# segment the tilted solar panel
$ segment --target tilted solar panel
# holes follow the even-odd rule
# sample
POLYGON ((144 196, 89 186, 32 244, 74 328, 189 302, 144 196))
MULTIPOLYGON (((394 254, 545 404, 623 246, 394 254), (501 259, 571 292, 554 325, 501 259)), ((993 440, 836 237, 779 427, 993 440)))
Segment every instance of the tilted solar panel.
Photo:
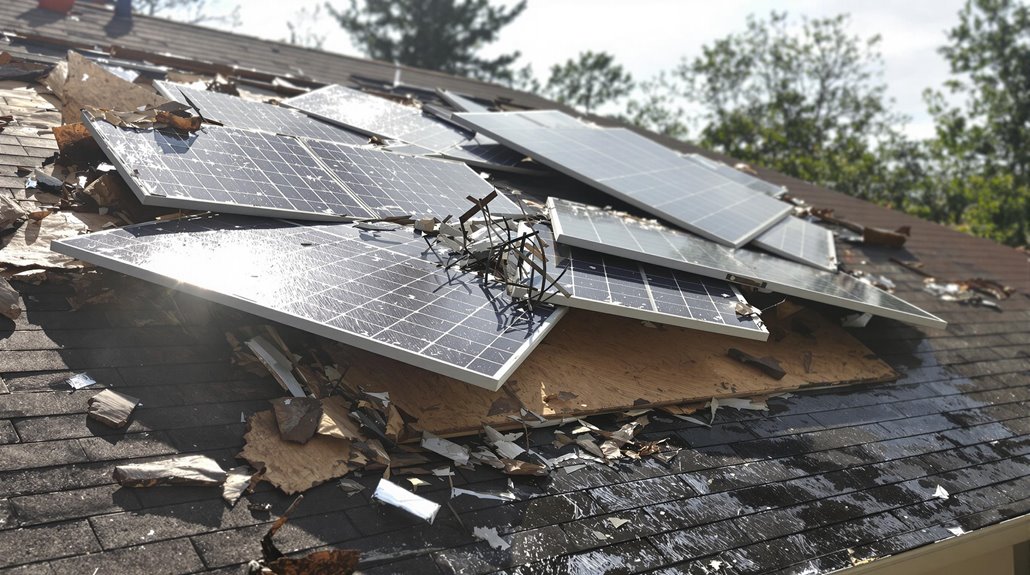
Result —
POLYGON ((482 281, 476 274, 441 268, 437 263, 447 254, 436 254, 422 238, 409 231, 366 232, 348 224, 310 224, 218 214, 168 222, 154 222, 54 241, 53 250, 88 262, 173 288, 489 389, 498 389, 561 316, 565 309, 512 301, 501 284, 482 281))
POLYGON ((836 251, 832 232, 815 224, 794 216, 788 216, 755 238, 750 244, 789 259, 831 272, 837 272, 837 262, 836 251))
MULTIPOLYGON (((532 227, 544 242, 547 259, 546 272, 568 292, 568 296, 553 288, 546 291, 545 301, 557 304, 643 320, 762 341, 766 341, 769 335, 762 321, 754 317, 737 315, 736 304, 747 302, 736 287, 725 281, 663 267, 646 264, 592 250, 555 243, 550 227, 545 224, 537 224, 532 227)), ((539 290, 544 283, 540 275, 534 275, 539 290)))
POLYGON ((133 130, 120 128, 102 120, 94 120, 84 111, 85 124, 143 204, 188 209, 309 219, 338 220, 343 217, 370 218, 376 215, 354 197, 295 139, 268 133, 214 126, 192 133, 173 130, 133 130))
POLYGON ((548 207, 558 243, 595 250, 636 260, 742 284, 764 288, 787 295, 824 303, 847 309, 895 319, 916 325, 940 329, 946 327, 946 322, 895 296, 863 282, 847 274, 822 271, 809 266, 748 249, 733 250, 702 238, 667 228, 656 222, 644 220, 612 211, 550 197, 548 207))
POLYGON ((418 108, 402 105, 389 100, 337 85, 329 85, 311 92, 287 99, 283 104, 317 118, 338 124, 364 133, 382 138, 402 141, 438 152, 452 147, 472 138, 473 134, 454 125, 423 114, 418 108))
POLYGON ((182 85, 158 80, 153 83, 158 92, 171 99, 197 107, 204 118, 218 121, 227 126, 237 128, 359 145, 368 144, 368 137, 345 129, 338 126, 311 118, 297 111, 265 103, 249 101, 236 96, 192 88, 182 85))
POLYGON ((490 112, 489 108, 476 102, 471 99, 451 91, 439 89, 438 93, 441 98, 453 107, 462 112, 490 112))
POLYGON ((784 195, 787 190, 783 187, 765 181, 728 165, 707 158, 698 154, 687 154, 682 156, 688 161, 715 171, 721 175, 767 195, 778 198, 784 195))
POLYGON ((713 171, 684 160, 679 154, 629 130, 570 126, 575 120, 555 111, 545 113, 533 112, 475 114, 465 113, 455 115, 457 121, 533 158, 538 161, 688 230, 726 245, 737 247, 744 244, 787 215, 790 206, 721 176, 713 171))

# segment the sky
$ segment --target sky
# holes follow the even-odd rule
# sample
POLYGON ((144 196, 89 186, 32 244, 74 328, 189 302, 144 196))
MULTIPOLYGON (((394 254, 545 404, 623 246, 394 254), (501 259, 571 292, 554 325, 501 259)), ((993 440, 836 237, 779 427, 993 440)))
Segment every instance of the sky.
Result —
MULTIPOLYGON (((483 51, 488 54, 521 51, 523 64, 530 63, 538 76, 544 79, 550 67, 588 50, 609 52, 638 80, 646 80, 658 72, 675 67, 684 57, 692 58, 700 53, 702 46, 729 34, 743 30, 747 14, 767 15, 771 9, 814 18, 849 13, 851 18, 850 32, 865 39, 878 33, 882 38, 880 48, 885 61, 884 80, 895 110, 911 118, 904 128, 911 137, 922 138, 932 135, 932 123, 921 94, 928 87, 939 88, 948 77, 947 65, 936 49, 946 42, 946 31, 955 25, 962 0, 829 0, 763 1, 723 0, 719 2, 686 0, 532 0, 521 16, 502 31, 498 41, 483 51)), ((209 0, 213 12, 226 11, 239 3, 242 24, 235 32, 281 41, 290 35, 286 23, 295 20, 300 9, 312 10, 324 0, 246 0, 209 0)), ((360 56, 337 23, 323 12, 320 20, 306 24, 313 32, 326 36, 325 50, 360 56)), ((332 0, 336 5, 347 6, 348 0, 332 0)), ((497 0, 497 4, 513 4, 515 0, 497 0)))

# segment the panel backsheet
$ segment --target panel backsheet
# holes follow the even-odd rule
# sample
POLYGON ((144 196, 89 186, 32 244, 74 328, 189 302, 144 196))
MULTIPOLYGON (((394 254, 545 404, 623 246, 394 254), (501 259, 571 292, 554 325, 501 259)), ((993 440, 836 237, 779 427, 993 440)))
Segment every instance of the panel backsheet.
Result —
POLYGON ((464 142, 472 137, 471 133, 446 122, 425 115, 418 108, 402 105, 389 100, 337 85, 330 85, 311 92, 285 100, 284 104, 318 118, 333 122, 368 134, 388 139, 398 140, 439 152, 464 142))
POLYGON ((325 170, 297 139, 268 133, 213 126, 191 133, 173 130, 134 130, 118 128, 105 121, 86 118, 86 124, 144 204, 255 215, 277 215, 302 219, 332 219, 342 217, 369 218, 375 216, 325 170))
POLYGON ((408 231, 364 232, 349 224, 306 224, 219 214, 170 222, 144 224, 56 241, 54 250, 140 278, 187 291, 242 310, 491 389, 497 389, 561 315, 562 310, 512 301, 501 284, 483 282, 474 274, 440 268, 438 257, 421 238, 408 231))
MULTIPOLYGON (((481 198, 492 192, 493 186, 464 164, 355 147, 330 142, 310 141, 306 143, 313 154, 327 166, 362 203, 381 215, 428 215, 442 218, 449 215, 459 216, 473 206, 466 196, 481 198)), ((507 215, 522 213, 518 206, 503 196, 499 196, 489 206, 494 213, 507 215)))
POLYGON ((843 273, 831 273, 749 249, 730 249, 708 240, 667 228, 656 222, 643 220, 613 211, 553 198, 547 201, 558 244, 573 245, 710 277, 760 286, 785 294, 933 328, 945 328, 946 322, 895 296, 843 273))
POLYGON ((818 225, 794 216, 788 216, 753 240, 750 245, 761 248, 789 259, 828 271, 834 272, 837 270, 836 251, 832 232, 818 225))
POLYGON ((686 161, 679 154, 629 130, 574 127, 552 120, 560 112, 538 113, 506 112, 485 114, 456 113, 458 121, 554 168, 681 227, 726 245, 739 247, 787 215, 790 206, 724 177, 711 170, 686 161))
POLYGON ((236 96, 192 88, 188 86, 162 81, 154 81, 155 88, 165 96, 178 101, 196 106, 204 118, 218 121, 226 126, 315 139, 361 145, 368 143, 368 137, 348 130, 336 125, 314 119, 294 110, 260 102, 249 101, 236 96))
POLYGON ((769 337, 761 319, 737 315, 737 303, 747 303, 735 286, 727 282, 669 268, 643 263, 593 250, 554 243, 552 230, 542 223, 534 227, 547 247, 547 270, 571 296, 567 297, 551 288, 549 302, 644 320, 763 341, 769 337))

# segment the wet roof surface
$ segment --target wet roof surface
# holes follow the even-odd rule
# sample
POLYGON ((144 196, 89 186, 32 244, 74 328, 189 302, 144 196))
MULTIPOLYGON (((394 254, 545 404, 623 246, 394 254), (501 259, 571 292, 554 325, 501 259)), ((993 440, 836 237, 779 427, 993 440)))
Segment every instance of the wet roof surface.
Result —
MULTIPOLYGON (((721 409, 711 429, 655 415, 644 437, 667 437, 685 448, 668 466, 654 459, 610 468, 595 464, 574 473, 515 481, 520 501, 505 503, 465 497, 452 500, 461 522, 444 508, 432 527, 369 500, 377 476, 357 478, 368 489, 349 497, 331 483, 312 489, 276 539, 281 549, 306 550, 327 546, 359 548, 367 573, 616 572, 702 573, 716 559, 730 573, 824 572, 850 565, 852 560, 894 554, 952 536, 951 527, 970 531, 1030 512, 1030 302, 1030 270, 1026 254, 785 177, 758 171, 816 206, 835 208, 839 216, 878 227, 913 226, 906 252, 837 245, 844 265, 887 276, 897 284, 897 295, 950 322, 946 331, 921 330, 880 318, 851 332, 903 375, 896 383, 807 392, 769 401, 769 413, 721 409), (1004 313, 941 301, 922 291, 922 277, 889 259, 918 260, 939 279, 992 278, 1020 291, 1001 303, 1004 313), (499 552, 469 535, 474 526, 495 526, 512 547, 499 552), (951 494, 946 501, 933 496, 938 484, 951 494), (616 530, 607 518, 630 520, 616 530)), ((113 466, 178 453, 204 453, 230 467, 243 442, 241 415, 263 410, 283 392, 271 378, 258 378, 231 366, 225 329, 262 321, 180 294, 147 302, 131 297, 70 311, 68 285, 51 282, 38 286, 18 284, 26 313, 0 332, 0 566, 26 573, 92 572, 95 568, 118 573, 241 572, 241 564, 260 555, 260 537, 292 500, 265 484, 230 510, 213 488, 122 489, 110 478, 113 466), (108 385, 142 400, 127 430, 118 431, 86 422, 86 399, 108 385), (95 387, 70 394, 64 379, 83 370, 100 382, 95 387), (247 502, 272 504, 268 511, 251 511, 247 502)), ((24 187, 14 167, 38 162, 54 150, 48 138, 0 133, 0 185, 7 194, 24 187)), ((503 489, 508 479, 491 470, 458 470, 453 483, 473 490, 503 489)), ((147 284, 109 274, 118 294, 154 293, 147 284)), ((12 16, 34 7, 35 1, 21 0, 0 5, 0 21, 6 29, 12 16)), ((448 499, 447 483, 432 477, 418 492, 440 503, 448 499)), ((529 437, 543 455, 553 456, 552 432, 542 429, 529 437)), ((224 34, 204 31, 213 44, 240 41, 224 34)), ((613 428, 615 421, 592 417, 593 422, 613 428)), ((446 87, 462 91, 467 82, 456 80, 446 87)))

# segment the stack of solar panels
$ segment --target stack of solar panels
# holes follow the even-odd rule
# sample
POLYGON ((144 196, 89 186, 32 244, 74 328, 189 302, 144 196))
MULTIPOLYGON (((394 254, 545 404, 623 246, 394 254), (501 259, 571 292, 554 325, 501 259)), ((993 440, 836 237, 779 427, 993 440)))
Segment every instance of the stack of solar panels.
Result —
MULTIPOLYGON (((787 215, 789 208, 760 184, 722 175, 718 167, 687 159, 629 131, 597 129, 559 112, 453 114, 467 129, 406 106, 334 85, 287 101, 291 109, 159 82, 161 92, 196 108, 209 123, 197 132, 123 129, 84 113, 84 122, 142 204, 217 212, 168 222, 151 222, 54 242, 54 251, 200 296, 489 389, 498 389, 570 306, 763 341, 769 336, 760 318, 736 312, 746 302, 737 285, 751 285, 927 325, 939 325, 941 320, 847 276, 815 268, 832 269, 832 238, 826 230, 787 215), (500 167, 528 156, 689 230, 681 232, 606 210, 554 199, 547 202, 551 222, 532 223, 545 248, 543 256, 557 277, 557 284, 534 286, 541 297, 531 301, 513 296, 509 280, 444 265, 451 253, 408 226, 353 222, 427 216, 442 219, 467 212, 473 199, 491 195, 494 187, 463 163, 427 156, 454 157, 474 144, 508 151, 508 160, 489 164, 500 167), (425 151, 427 155, 398 154, 369 144, 369 136, 425 151), (792 262, 738 245, 747 242, 806 264, 792 262)), ((498 194, 489 205, 491 215, 518 218, 524 213, 513 200, 498 194)), ((445 98, 464 110, 475 106, 452 93, 445 98)))

